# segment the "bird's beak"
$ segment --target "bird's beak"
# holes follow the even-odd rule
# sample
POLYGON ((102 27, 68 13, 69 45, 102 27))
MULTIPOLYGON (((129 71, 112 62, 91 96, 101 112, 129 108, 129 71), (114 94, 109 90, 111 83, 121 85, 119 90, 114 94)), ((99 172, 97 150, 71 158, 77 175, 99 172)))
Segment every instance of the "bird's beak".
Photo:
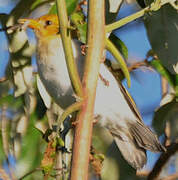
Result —
POLYGON ((39 22, 35 19, 19 19, 18 22, 20 24, 25 25, 30 28, 34 29, 38 29, 39 27, 39 22))

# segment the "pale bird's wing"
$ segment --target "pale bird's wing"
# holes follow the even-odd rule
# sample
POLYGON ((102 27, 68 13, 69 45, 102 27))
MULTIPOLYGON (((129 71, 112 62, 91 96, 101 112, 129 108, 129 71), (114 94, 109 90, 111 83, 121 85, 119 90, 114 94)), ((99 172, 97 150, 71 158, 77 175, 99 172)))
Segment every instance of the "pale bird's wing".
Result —
POLYGON ((138 111, 135 103, 127 91, 120 82, 116 80, 108 69, 101 65, 102 72, 100 71, 101 75, 104 77, 107 82, 108 79, 108 86, 101 80, 99 80, 99 86, 96 98, 96 102, 100 108, 96 107, 100 113, 102 117, 100 123, 104 126, 110 131, 113 136, 115 141, 123 156, 127 160, 130 165, 136 169, 139 169, 143 167, 147 160, 145 150, 155 151, 153 152, 165 151, 165 149, 160 143, 157 137, 148 127, 144 125, 140 114, 138 111))

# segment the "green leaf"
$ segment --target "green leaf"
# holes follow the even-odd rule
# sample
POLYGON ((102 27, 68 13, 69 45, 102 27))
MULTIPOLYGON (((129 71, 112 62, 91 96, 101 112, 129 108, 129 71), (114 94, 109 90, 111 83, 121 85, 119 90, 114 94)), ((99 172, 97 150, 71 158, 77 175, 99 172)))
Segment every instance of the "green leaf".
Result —
POLYGON ((78 25, 79 35, 79 39, 82 43, 86 43, 86 38, 87 28, 87 24, 86 23, 84 24, 78 25))
POLYGON ((64 147, 65 145, 65 144, 62 138, 58 137, 60 138, 57 138, 58 144, 60 147, 64 147))
POLYGON ((166 78, 170 85, 174 88, 175 84, 174 82, 175 76, 170 73, 162 64, 161 61, 156 59, 157 60, 153 60, 148 63, 157 70, 162 76, 166 78))
POLYGON ((85 18, 83 14, 79 12, 76 12, 72 14, 71 17, 71 21, 75 26, 77 29, 77 34, 78 38, 82 43, 86 43, 86 39, 87 27, 87 23, 85 22, 85 18))
POLYGON ((111 34, 109 37, 109 38, 116 47, 121 53, 125 59, 128 59, 128 50, 126 46, 123 41, 120 40, 117 36, 112 33, 111 34))
POLYGON ((155 12, 150 12, 145 15, 144 18, 145 25, 146 27, 149 40, 154 51, 158 56, 162 63, 171 73, 175 74, 175 72, 172 66, 178 62, 178 52, 176 46, 177 48, 178 36, 178 15, 177 11, 173 7, 168 4, 166 4, 159 10, 155 12))
POLYGON ((78 2, 78 0, 66 0, 66 3, 68 15, 72 14, 75 10, 77 6, 78 2))
POLYGON ((175 99, 174 100, 162 106, 155 112, 153 122, 152 124, 155 130, 159 136, 163 134, 166 126, 166 122, 168 122, 169 120, 171 127, 171 134, 172 138, 175 138, 178 134, 178 101, 177 103, 175 99))
MULTIPOLYGON (((66 4, 67 10, 68 15, 71 15, 75 10, 77 6, 78 2, 78 0, 66 0, 66 4)), ((49 11, 49 14, 57 14, 57 11, 56 4, 54 4, 49 11)))
POLYGON ((79 12, 75 12, 70 16, 72 17, 70 17, 72 22, 76 25, 83 24, 85 23, 84 18, 85 18, 83 14, 84 13, 79 12))

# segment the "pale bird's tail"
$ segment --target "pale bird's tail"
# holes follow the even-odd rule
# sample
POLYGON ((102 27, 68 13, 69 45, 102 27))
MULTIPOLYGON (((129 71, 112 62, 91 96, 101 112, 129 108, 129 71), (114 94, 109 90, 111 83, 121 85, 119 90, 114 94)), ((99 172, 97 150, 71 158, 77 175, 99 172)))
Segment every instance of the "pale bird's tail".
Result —
POLYGON ((110 129, 115 141, 123 156, 128 162, 130 165, 136 169, 140 169, 145 165, 147 161, 146 152, 145 150, 149 150, 155 152, 166 151, 166 150, 160 143, 156 135, 146 126, 141 122, 136 122, 138 123, 130 124, 129 127, 129 134, 123 131, 117 134, 116 135, 115 129, 113 134, 111 129, 110 129))

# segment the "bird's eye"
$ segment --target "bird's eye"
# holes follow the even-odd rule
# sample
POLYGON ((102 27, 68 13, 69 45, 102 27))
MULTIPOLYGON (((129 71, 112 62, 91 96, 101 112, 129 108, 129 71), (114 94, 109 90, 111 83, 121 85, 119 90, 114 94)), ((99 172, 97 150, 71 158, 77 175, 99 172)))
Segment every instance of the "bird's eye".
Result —
POLYGON ((46 21, 45 22, 46 27, 47 26, 52 24, 52 21, 48 20, 46 21))

